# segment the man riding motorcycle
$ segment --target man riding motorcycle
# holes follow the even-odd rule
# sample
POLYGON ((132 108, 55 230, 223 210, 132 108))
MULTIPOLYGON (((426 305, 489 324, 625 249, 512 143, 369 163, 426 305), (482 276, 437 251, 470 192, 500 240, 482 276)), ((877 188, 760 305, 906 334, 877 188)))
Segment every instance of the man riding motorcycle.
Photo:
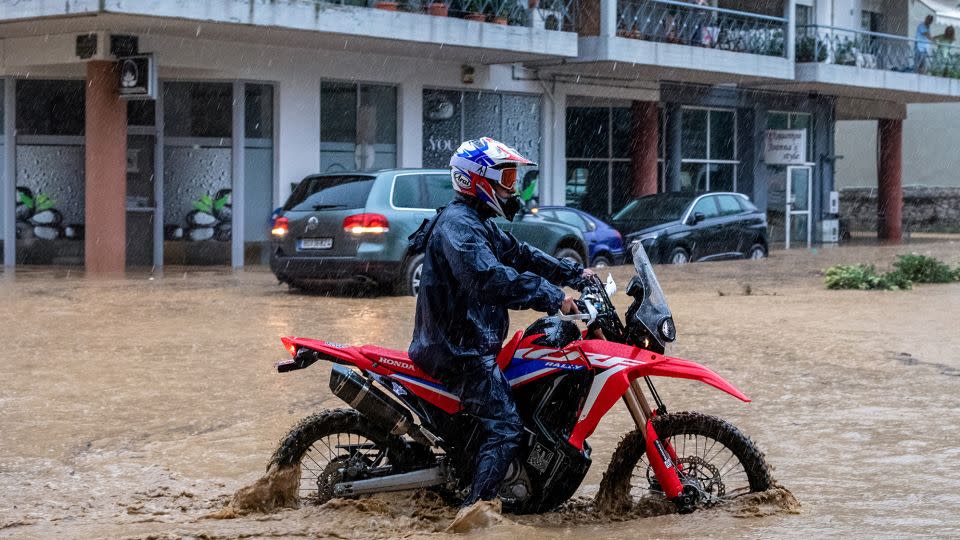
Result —
POLYGON ((512 221, 522 204, 516 194, 517 169, 521 166, 537 166, 516 150, 488 137, 462 143, 450 160, 453 187, 456 192, 454 200, 410 237, 412 249, 425 252, 412 342, 408 352, 413 362, 459 397, 463 410, 479 419, 486 438, 477 457, 473 483, 453 526, 470 512, 475 503, 494 500, 520 442, 523 428, 507 383, 495 360, 507 334, 509 322, 507 309, 532 309, 548 313, 577 311, 572 298, 565 295, 560 286, 570 284, 593 273, 568 260, 560 261, 502 231, 491 218, 500 216, 512 221))

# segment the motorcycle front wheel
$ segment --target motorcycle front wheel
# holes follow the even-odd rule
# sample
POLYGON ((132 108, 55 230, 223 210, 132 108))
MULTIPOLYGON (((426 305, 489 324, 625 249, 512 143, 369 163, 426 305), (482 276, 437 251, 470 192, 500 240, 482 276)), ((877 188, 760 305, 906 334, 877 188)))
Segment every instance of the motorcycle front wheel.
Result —
MULTIPOLYGON (((668 441, 674 449, 687 483, 696 487, 700 495, 698 506, 706 506, 730 500, 747 493, 765 491, 772 487, 772 479, 763 454, 749 438, 733 425, 719 418, 694 412, 679 412, 656 417, 653 421, 654 428, 662 441, 668 441)), ((637 429, 626 436, 615 451, 609 466, 602 479, 596 502, 598 507, 613 511, 624 511, 633 507, 640 498, 647 496, 664 496, 645 452, 645 435, 643 429, 637 429)))
POLYGON ((281 441, 274 453, 267 468, 274 466, 284 467, 299 464, 301 473, 298 489, 298 496, 303 504, 322 504, 334 497, 334 485, 348 479, 346 471, 354 471, 354 475, 367 475, 376 470, 377 475, 390 474, 402 463, 407 452, 406 446, 401 438, 394 436, 375 426, 357 411, 352 409, 334 409, 316 413, 300 421, 281 441))

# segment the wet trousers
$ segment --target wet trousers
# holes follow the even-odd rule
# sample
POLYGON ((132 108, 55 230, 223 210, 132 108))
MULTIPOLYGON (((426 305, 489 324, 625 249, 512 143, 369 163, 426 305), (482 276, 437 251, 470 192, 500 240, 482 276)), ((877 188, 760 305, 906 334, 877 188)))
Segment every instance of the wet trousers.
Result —
POLYGON ((436 376, 450 392, 458 396, 464 411, 476 418, 480 425, 484 439, 479 449, 473 481, 469 494, 462 505, 467 506, 479 500, 496 500, 500 488, 521 441, 523 426, 512 397, 510 387, 494 357, 452 359, 452 369, 443 370, 436 376))

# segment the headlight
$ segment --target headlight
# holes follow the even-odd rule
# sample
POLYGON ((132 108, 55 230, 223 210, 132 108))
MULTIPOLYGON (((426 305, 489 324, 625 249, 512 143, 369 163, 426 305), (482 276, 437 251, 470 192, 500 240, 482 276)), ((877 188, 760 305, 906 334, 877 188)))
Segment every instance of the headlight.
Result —
POLYGON ((643 244, 646 247, 648 247, 654 243, 661 233, 659 230, 658 232, 648 233, 635 238, 631 241, 630 245, 633 246, 639 243, 643 244))
POLYGON ((660 322, 659 329, 661 335, 665 341, 670 342, 674 341, 676 338, 676 330, 673 319, 671 317, 667 317, 660 322))

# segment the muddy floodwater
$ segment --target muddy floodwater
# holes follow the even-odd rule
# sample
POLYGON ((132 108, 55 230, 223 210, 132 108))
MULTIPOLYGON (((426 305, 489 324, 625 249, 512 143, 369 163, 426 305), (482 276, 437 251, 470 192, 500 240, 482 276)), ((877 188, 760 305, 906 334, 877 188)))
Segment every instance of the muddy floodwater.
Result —
MULTIPOLYGON (((352 297, 291 294, 266 271, 225 272, 169 271, 161 278, 133 274, 125 280, 88 280, 64 270, 33 270, 0 277, 0 537, 37 538, 322 537, 343 538, 439 536, 453 514, 427 493, 396 495, 224 519, 204 517, 221 509, 236 490, 258 479, 278 441, 297 420, 320 409, 342 406, 328 391, 328 370, 324 364, 281 376, 272 365, 286 354, 278 337, 292 335, 405 349, 411 335, 414 299, 405 297, 352 297)), ((863 247, 774 253, 772 259, 656 268, 676 318, 679 338, 672 354, 706 363, 755 400, 747 405, 698 382, 667 380, 658 386, 670 410, 696 410, 725 417, 753 437, 772 463, 776 480, 794 493, 802 507, 789 512, 772 504, 713 509, 686 516, 597 516, 579 506, 540 516, 506 516, 510 520, 475 535, 487 538, 676 538, 729 537, 778 538, 960 536, 960 284, 923 285, 906 292, 827 291, 818 272, 836 262, 874 262, 887 267, 897 253, 912 251, 936 255, 954 265, 960 262, 960 242, 937 240, 896 247, 863 247)), ((616 443, 632 426, 624 406, 615 406, 591 439, 595 460, 578 496, 592 497, 616 443)), ((512 325, 517 330, 536 318, 533 312, 514 313, 512 325)), ((618 266, 613 275, 624 286, 631 269, 618 266)), ((614 299, 622 313, 628 303, 622 293, 614 299)))

